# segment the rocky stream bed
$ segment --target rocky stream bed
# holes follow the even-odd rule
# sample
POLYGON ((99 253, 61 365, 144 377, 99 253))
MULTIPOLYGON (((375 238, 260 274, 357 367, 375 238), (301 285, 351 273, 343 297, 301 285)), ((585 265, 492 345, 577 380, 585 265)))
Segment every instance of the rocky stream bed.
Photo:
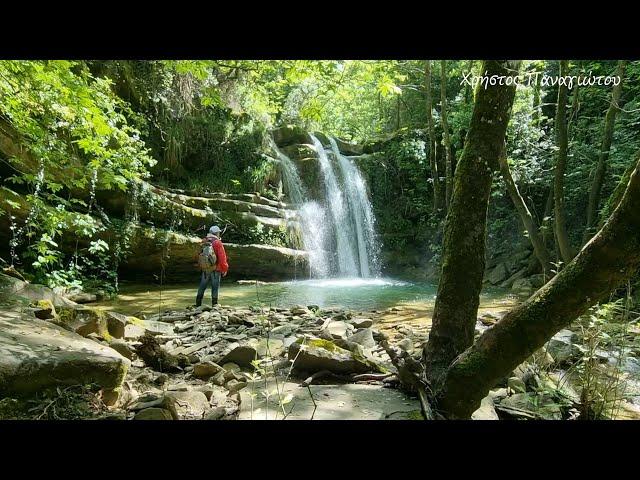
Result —
MULTIPOLYGON (((419 400, 412 394, 401 390, 396 370, 390 359, 390 351, 403 351, 418 360, 431 323, 427 311, 413 317, 402 307, 356 312, 339 308, 322 309, 314 305, 300 305, 289 308, 246 308, 222 306, 179 309, 139 318, 74 303, 43 288, 3 276, 5 301, 0 317, 0 415, 4 418, 67 418, 179 420, 266 419, 422 419, 419 400), (91 405, 81 413, 67 406, 69 393, 91 405)), ((472 419, 565 419, 575 417, 581 400, 573 365, 585 351, 579 334, 565 329, 491 391, 472 419)), ((621 399, 620 418, 638 418, 640 410, 640 366, 635 349, 620 355, 600 349, 595 352, 600 368, 616 367, 625 386, 625 396, 621 399)), ((499 320, 505 310, 482 310, 475 330, 478 335, 499 320)))

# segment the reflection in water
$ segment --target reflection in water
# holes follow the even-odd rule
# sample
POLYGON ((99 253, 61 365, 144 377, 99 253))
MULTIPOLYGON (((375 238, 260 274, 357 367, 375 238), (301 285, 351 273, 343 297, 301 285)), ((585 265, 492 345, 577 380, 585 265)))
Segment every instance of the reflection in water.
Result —
MULTIPOLYGON (((362 311, 388 308, 399 304, 406 305, 419 304, 424 306, 434 304, 437 286, 429 283, 411 283, 388 278, 332 278, 259 284, 221 283, 220 300, 223 305, 238 306, 247 306, 259 304, 265 306, 289 307, 295 305, 317 305, 323 308, 338 307, 362 311)), ((116 299, 95 304, 105 308, 132 315, 143 313, 149 314, 170 309, 182 308, 194 304, 197 284, 164 285, 161 291, 159 286, 134 284, 122 285, 120 294, 116 299)), ((513 303, 513 297, 506 290, 494 288, 484 290, 481 296, 481 304, 507 305, 513 303)), ((211 297, 205 297, 205 301, 211 297)))

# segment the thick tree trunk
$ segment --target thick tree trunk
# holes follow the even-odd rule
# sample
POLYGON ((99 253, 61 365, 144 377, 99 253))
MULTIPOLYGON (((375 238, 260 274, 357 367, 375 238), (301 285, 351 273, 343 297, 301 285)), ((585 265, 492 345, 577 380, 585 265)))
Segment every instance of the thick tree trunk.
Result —
POLYGON ((453 188, 453 175, 451 145, 451 141, 449 131, 447 113, 446 82, 447 84, 447 70, 446 61, 442 59, 441 64, 441 117, 443 132, 443 141, 445 149, 445 202, 448 211, 451 199, 453 188))
POLYGON ((623 174, 618 184, 612 193, 603 209, 603 216, 599 223, 598 228, 600 230, 612 212, 616 209, 623 197, 637 162, 640 161, 640 154, 638 154, 636 158, 631 162, 623 174))
POLYGON ((431 76, 431 63, 428 59, 425 64, 425 80, 427 117, 429 141, 429 159, 432 176, 434 197, 434 209, 437 213, 442 207, 442 198, 441 187, 436 157, 436 141, 434 129, 434 125, 432 111, 432 99, 431 76))
MULTIPOLYGON (((476 92, 476 99, 463 153, 456 169, 451 205, 445 223, 442 270, 434 312, 432 329, 424 351, 424 358, 427 378, 434 384, 455 357, 472 344, 480 294, 485 267, 485 242, 487 209, 493 173, 498 167, 498 158, 503 148, 506 130, 515 94, 515 87, 503 85, 488 85, 486 89, 480 86, 476 92)), ((513 62, 491 60, 483 62, 483 75, 511 76, 517 73, 513 62)))
MULTIPOLYGON (((564 177, 566 168, 568 144, 566 109, 568 90, 566 84, 559 84, 555 125, 556 145, 558 149, 556 160, 554 184, 555 228, 556 237, 563 262, 567 263, 573 258, 573 254, 566 229, 566 225, 564 213, 564 177)), ((568 61, 564 60, 560 62, 560 76, 566 76, 568 71, 568 61)))
POLYGON ((639 161, 618 207, 602 229, 559 274, 528 300, 508 313, 505 317, 482 335, 474 345, 457 358, 448 370, 443 387, 438 396, 438 408, 445 412, 449 418, 468 418, 499 379, 508 374, 538 349, 556 333, 584 313, 593 305, 607 296, 640 268, 640 165, 639 161))
POLYGON ((627 62, 624 59, 618 62, 616 74, 620 79, 620 84, 613 86, 611 102, 605 117, 603 136, 598 161, 595 172, 589 195, 589 200, 587 210, 587 219, 582 243, 585 244, 593 233, 593 228, 596 222, 602 186, 604 181, 610 149, 612 141, 616 117, 619 110, 619 103, 622 91, 623 79, 627 62))
POLYGON ((500 169, 508 192, 524 226, 527 231, 536 256, 541 265, 545 278, 549 278, 551 266, 551 259, 536 221, 530 211, 515 182, 512 177, 505 152, 499 157, 500 169))

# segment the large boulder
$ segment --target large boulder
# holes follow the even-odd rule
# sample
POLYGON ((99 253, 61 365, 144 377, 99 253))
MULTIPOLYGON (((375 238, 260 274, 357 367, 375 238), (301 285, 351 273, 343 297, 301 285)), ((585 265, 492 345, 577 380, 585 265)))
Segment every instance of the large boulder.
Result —
POLYGON ((251 362, 257 358, 257 353, 256 349, 249 345, 243 345, 232 349, 231 351, 224 355, 224 357, 218 363, 223 365, 227 363, 234 363, 240 366, 248 367, 251 366, 251 362))
POLYGON ((296 370, 307 372, 316 372, 326 370, 339 374, 364 373, 373 371, 384 372, 384 369, 357 352, 352 352, 337 346, 333 342, 321 339, 307 339, 302 346, 303 339, 300 339, 290 345, 288 352, 288 358, 294 361, 293 366, 296 370))
POLYGON ((363 154, 363 146, 361 145, 350 143, 335 137, 335 141, 339 151, 344 155, 350 155, 354 156, 363 154))
POLYGON ((290 125, 286 125, 275 129, 272 132, 275 143, 280 147, 295 144, 308 144, 312 143, 309 133, 301 127, 290 125))
POLYGON ((29 283, 18 278, 0 273, 0 298, 10 304, 22 304, 25 306, 32 303, 36 303, 43 300, 48 301, 55 307, 71 307, 77 304, 62 296, 57 294, 51 289, 43 285, 29 283))
POLYGON ((494 285, 498 284, 507 278, 509 274, 507 268, 504 263, 500 263, 493 269, 487 274, 486 279, 488 282, 494 285))
POLYGON ((569 364, 581 354, 581 349, 576 343, 579 335, 567 329, 563 329, 553 336, 546 345, 546 349, 556 364, 560 365, 569 364))
POLYGON ((111 339, 108 326, 106 313, 101 310, 84 306, 76 305, 72 307, 61 307, 57 318, 51 321, 54 323, 70 331, 72 331, 84 337, 94 334, 106 339, 111 339))
POLYGON ((48 322, 24 316, 18 312, 0 312, 0 395, 33 393, 51 387, 74 385, 97 384, 107 390, 120 388, 131 362, 114 350, 48 322))
POLYGON ((351 342, 356 343, 368 349, 372 349, 376 347, 376 343, 373 337, 373 331, 369 328, 363 328, 358 331, 354 334, 346 338, 351 342))
POLYGON ((480 407, 472 414, 471 419, 474 420, 500 420, 495 410, 494 400, 492 395, 490 394, 482 400, 480 407))
POLYGON ((187 420, 202 419, 210 407, 209 401, 204 393, 200 391, 191 390, 189 391, 171 391, 166 394, 164 398, 164 407, 171 412, 173 419, 178 420, 187 420))

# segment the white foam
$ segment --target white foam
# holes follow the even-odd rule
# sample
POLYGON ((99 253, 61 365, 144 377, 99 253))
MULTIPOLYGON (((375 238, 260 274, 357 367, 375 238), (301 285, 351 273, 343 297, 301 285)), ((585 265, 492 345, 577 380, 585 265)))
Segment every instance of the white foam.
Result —
POLYGON ((370 278, 348 277, 345 278, 315 279, 300 281, 281 282, 284 284, 295 286, 304 286, 320 288, 351 288, 375 286, 407 286, 412 284, 410 283, 388 278, 370 278))

